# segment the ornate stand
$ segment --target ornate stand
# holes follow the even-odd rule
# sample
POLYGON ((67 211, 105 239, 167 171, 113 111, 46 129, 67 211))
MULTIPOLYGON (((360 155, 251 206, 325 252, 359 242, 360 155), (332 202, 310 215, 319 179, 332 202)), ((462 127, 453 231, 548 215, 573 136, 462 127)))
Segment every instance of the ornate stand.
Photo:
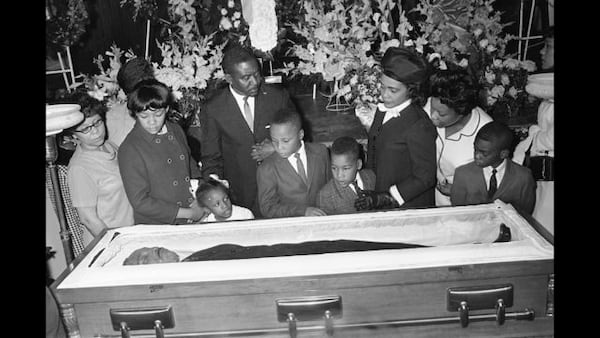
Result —
POLYGON ((62 196, 60 190, 60 185, 56 166, 54 162, 55 162, 58 156, 56 139, 56 135, 46 136, 46 161, 50 172, 53 189, 60 228, 60 236, 66 258, 67 266, 73 261, 73 253, 70 240, 70 233, 67 224, 62 196))
POLYGON ((65 253, 67 266, 73 261, 73 253, 70 240, 70 233, 67 224, 63 201, 61 193, 57 170, 55 163, 58 157, 58 150, 56 140, 56 134, 60 133, 63 129, 71 127, 81 122, 84 117, 80 111, 81 107, 76 104, 56 104, 56 105, 46 105, 46 160, 50 173, 56 205, 57 214, 60 227, 60 236, 65 253))
POLYGON ((339 97, 335 94, 339 88, 339 80, 333 80, 333 87, 329 95, 321 93, 321 94, 329 99, 328 103, 326 106, 326 110, 334 112, 345 112, 349 110, 352 106, 350 104, 341 102, 339 97))

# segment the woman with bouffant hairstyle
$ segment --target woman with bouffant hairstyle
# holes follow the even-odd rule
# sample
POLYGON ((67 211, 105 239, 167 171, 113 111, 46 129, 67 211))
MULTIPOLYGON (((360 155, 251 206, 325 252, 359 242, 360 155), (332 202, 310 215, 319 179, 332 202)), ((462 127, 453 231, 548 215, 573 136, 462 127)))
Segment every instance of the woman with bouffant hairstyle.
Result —
POLYGON ((478 100, 478 88, 473 83, 466 70, 458 68, 451 68, 446 70, 437 69, 429 76, 429 89, 430 97, 424 109, 429 115, 437 130, 436 148, 437 182, 435 193, 436 206, 443 206, 450 205, 450 195, 455 169, 459 166, 473 161, 473 149, 474 139, 479 129, 493 119, 484 110, 477 106, 478 100))

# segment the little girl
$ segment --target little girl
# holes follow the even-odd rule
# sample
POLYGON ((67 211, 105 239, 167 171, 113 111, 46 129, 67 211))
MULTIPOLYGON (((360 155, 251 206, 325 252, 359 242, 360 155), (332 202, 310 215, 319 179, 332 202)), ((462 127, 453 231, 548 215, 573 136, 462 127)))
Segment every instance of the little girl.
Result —
POLYGON ((247 208, 235 205, 232 205, 229 196, 229 192, 226 186, 222 183, 211 178, 207 180, 199 180, 197 188, 195 192, 197 202, 199 206, 208 208, 211 213, 203 222, 227 221, 238 220, 254 219, 253 213, 247 208))

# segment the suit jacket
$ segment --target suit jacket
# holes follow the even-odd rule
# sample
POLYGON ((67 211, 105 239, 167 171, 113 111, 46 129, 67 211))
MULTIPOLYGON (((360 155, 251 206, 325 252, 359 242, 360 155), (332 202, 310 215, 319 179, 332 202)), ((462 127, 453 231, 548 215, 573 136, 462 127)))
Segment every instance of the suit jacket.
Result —
POLYGON ((435 204, 434 195, 436 180, 436 139, 437 133, 435 127, 423 109, 413 103, 400 112, 400 116, 392 119, 382 125, 385 113, 377 110, 374 120, 369 132, 366 168, 372 169, 375 173, 376 178, 375 191, 383 192, 388 191, 391 186, 395 185, 405 202, 401 207, 403 208, 432 206, 435 204))
POLYGON ((307 170, 308 186, 305 185, 296 171, 286 158, 282 158, 277 152, 273 153, 262 162, 257 171, 258 195, 260 210, 263 216, 268 218, 294 216, 304 216, 307 206, 316 207, 316 201, 318 193, 331 177, 330 161, 327 147, 321 144, 304 142, 307 158, 307 170))
POLYGON ((254 115, 254 134, 249 128, 229 88, 224 88, 210 100, 206 104, 203 110, 201 121, 202 128, 201 139, 201 153, 202 173, 205 178, 214 173, 230 182, 231 201, 235 204, 251 209, 258 219, 260 215, 256 197, 257 192, 256 175, 257 162, 251 158, 251 147, 256 143, 270 137, 268 127, 276 111, 286 106, 295 109, 288 93, 285 89, 267 85, 262 85, 255 99, 254 115))
POLYGON ((499 199, 506 203, 510 203, 517 209, 531 214, 535 204, 536 195, 535 191, 536 187, 536 183, 530 170, 507 159, 505 173, 496 192, 492 198, 488 198, 487 190, 487 186, 483 172, 483 168, 477 166, 474 161, 456 168, 453 184, 451 190, 451 199, 452 205, 468 205, 484 203, 489 203, 494 200, 499 199))
MULTIPOLYGON (((317 207, 325 211, 328 215, 352 213, 358 212, 355 208, 354 204, 358 196, 349 186, 343 187, 334 179, 330 179, 328 183, 320 190, 317 201, 317 207)), ((369 169, 362 169, 357 173, 362 179, 364 190, 373 190, 375 186, 375 175, 373 171, 369 169)))

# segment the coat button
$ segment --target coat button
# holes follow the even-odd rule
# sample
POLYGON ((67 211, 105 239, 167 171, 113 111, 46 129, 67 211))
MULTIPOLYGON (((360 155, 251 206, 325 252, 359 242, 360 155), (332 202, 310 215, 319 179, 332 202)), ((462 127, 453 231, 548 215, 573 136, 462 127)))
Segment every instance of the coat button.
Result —
POLYGON ((186 157, 182 154, 178 157, 182 160, 186 159, 184 158, 186 157))
POLYGON ((156 138, 155 141, 157 144, 161 143, 161 140, 158 138, 156 138))
POLYGON ((172 159, 168 158, 167 161, 168 164, 171 164, 172 163, 172 159))
POLYGON ((194 198, 190 198, 192 197, 188 198, 188 202, 190 203, 194 201, 194 198))
POLYGON ((184 180, 187 182, 191 181, 190 180, 190 177, 188 176, 186 176, 184 180))
POLYGON ((176 186, 178 185, 178 181, 176 179, 174 182, 173 180, 173 185, 176 186))
POLYGON ((173 135, 168 135, 168 139, 172 141, 174 139, 173 135))

